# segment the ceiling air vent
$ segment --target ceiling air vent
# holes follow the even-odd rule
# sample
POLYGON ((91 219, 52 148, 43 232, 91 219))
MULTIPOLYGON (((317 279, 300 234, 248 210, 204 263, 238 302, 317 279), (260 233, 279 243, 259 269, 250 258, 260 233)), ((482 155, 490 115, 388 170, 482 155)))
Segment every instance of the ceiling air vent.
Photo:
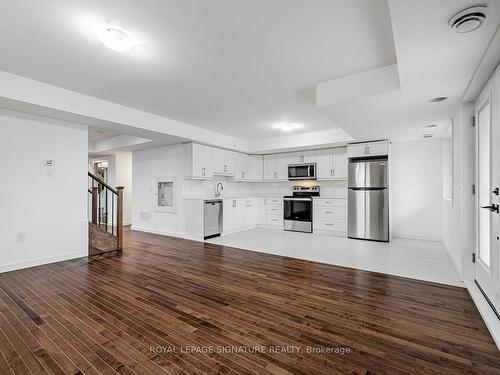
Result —
POLYGON ((478 28, 482 26, 486 19, 486 11, 487 7, 484 5, 480 5, 468 8, 467 8, 459 12, 450 19, 448 24, 455 32, 460 33, 468 33, 478 29, 478 28))

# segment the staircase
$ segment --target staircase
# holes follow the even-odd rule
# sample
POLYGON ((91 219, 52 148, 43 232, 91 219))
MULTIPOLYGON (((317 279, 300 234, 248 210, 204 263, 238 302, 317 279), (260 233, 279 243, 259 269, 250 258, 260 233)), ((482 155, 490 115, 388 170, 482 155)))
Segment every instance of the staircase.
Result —
POLYGON ((123 240, 123 191, 124 187, 120 186, 113 188, 102 180, 97 176, 88 171, 88 186, 89 200, 88 207, 89 229, 89 255, 97 255, 112 251, 121 251, 123 240))

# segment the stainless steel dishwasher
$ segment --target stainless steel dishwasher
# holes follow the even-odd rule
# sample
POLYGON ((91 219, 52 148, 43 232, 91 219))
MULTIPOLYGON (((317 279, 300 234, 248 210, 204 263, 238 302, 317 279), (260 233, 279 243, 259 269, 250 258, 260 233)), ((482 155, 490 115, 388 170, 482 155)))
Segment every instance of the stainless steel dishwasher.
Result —
POLYGON ((220 236, 222 231, 223 225, 223 201, 220 199, 214 199, 212 200, 205 200, 204 205, 204 239, 220 236))

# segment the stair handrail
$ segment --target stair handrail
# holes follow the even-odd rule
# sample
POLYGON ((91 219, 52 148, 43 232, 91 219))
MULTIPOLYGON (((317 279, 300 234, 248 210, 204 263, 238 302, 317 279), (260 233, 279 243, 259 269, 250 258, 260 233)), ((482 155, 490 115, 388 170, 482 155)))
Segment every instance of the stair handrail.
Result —
POLYGON ((115 189, 105 182, 99 177, 90 172, 88 172, 88 176, 95 180, 100 184, 101 184, 111 191, 113 193, 116 195, 118 195, 118 187, 115 189))
MULTIPOLYGON (((116 216, 117 224, 116 222, 117 235, 116 233, 117 241, 117 250, 121 251, 123 247, 123 192, 124 186, 118 186, 114 188, 108 184, 99 177, 88 171, 88 176, 93 180, 104 187, 115 195, 116 195, 116 216)), ((97 224, 98 221, 97 216, 97 201, 98 189, 92 186, 89 190, 89 192, 92 196, 92 223, 97 224)))

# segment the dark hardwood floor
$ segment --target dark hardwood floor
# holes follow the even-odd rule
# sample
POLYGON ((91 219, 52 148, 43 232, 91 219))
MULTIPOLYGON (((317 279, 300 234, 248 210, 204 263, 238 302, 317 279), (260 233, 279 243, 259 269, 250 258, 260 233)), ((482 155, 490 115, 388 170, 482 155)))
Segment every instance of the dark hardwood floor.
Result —
POLYGON ((126 231, 123 254, 113 253, 0 274, 0 374, 128 374, 143 375, 288 374, 318 375, 345 374, 500 374, 500 354, 478 313, 466 289, 225 247, 135 232, 126 231))

